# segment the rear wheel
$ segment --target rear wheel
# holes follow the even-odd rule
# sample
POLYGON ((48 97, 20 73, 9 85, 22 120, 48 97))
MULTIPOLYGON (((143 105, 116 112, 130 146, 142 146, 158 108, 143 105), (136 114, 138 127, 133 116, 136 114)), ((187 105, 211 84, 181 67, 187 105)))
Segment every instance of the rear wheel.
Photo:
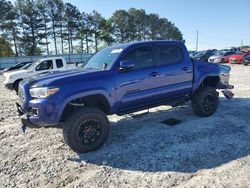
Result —
POLYGON ((197 115, 201 117, 207 117, 213 115, 217 109, 219 100, 218 98, 218 94, 214 88, 210 87, 204 87, 200 89, 199 89, 196 94, 192 97, 192 106, 193 112, 197 115))
POLYGON ((82 108, 77 108, 71 115, 67 117, 63 129, 63 135, 65 141, 73 151, 80 153, 84 153, 95 150, 102 146, 106 141, 108 137, 109 133, 109 121, 105 113, 97 108, 93 107, 86 107, 82 108))

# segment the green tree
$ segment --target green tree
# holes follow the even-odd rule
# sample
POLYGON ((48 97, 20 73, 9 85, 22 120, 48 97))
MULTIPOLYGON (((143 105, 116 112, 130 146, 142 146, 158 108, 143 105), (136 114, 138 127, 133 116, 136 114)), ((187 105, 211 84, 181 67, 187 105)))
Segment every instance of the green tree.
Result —
POLYGON ((129 25, 130 31, 129 29, 130 35, 130 40, 135 41, 139 41, 144 40, 146 39, 147 29, 147 18, 145 10, 141 9, 138 9, 132 8, 128 10, 129 18, 129 25))
POLYGON ((77 39, 77 34, 79 30, 79 19, 81 16, 81 14, 77 8, 77 7, 69 3, 66 3, 65 6, 65 24, 67 31, 67 35, 66 39, 68 42, 68 47, 69 53, 73 53, 74 51, 73 40, 77 39))
POLYGON ((159 26, 158 35, 157 39, 164 40, 178 40, 182 41, 183 39, 182 34, 176 26, 165 18, 160 18, 158 24, 159 22, 159 26))
POLYGON ((48 0, 47 9, 49 18, 50 18, 51 23, 52 33, 51 31, 52 35, 54 44, 55 53, 56 55, 58 54, 57 41, 56 31, 57 27, 58 12, 58 8, 56 4, 56 0, 48 0))
POLYGON ((129 41, 129 33, 130 29, 129 24, 129 14, 124 10, 118 10, 114 12, 111 18, 112 20, 113 33, 115 37, 115 41, 119 43, 123 43, 129 41))
POLYGON ((13 41, 13 45, 15 50, 15 55, 18 56, 18 49, 17 44, 19 36, 18 23, 19 16, 17 12, 17 10, 10 1, 1 1, 0 4, 0 9, 5 11, 1 12, 4 14, 1 17, 0 26, 1 24, 2 33, 6 39, 12 43, 13 41))
POLYGON ((50 24, 49 26, 51 20, 48 13, 48 0, 37 0, 37 6, 38 10, 42 17, 42 28, 43 26, 42 32, 43 32, 42 36, 44 37, 45 41, 46 42, 40 43, 46 46, 46 51, 48 56, 49 54, 49 47, 50 41, 49 43, 49 38, 51 34, 51 33, 50 29, 51 31, 50 24))
POLYGON ((113 30, 112 24, 112 20, 110 19, 105 20, 107 19, 103 20, 101 27, 102 28, 100 34, 100 39, 105 42, 108 46, 112 44, 114 41, 114 39, 112 35, 114 28, 113 30))
POLYGON ((138 9, 132 8, 127 11, 123 10, 119 10, 115 12, 111 18, 113 22, 113 26, 114 30, 113 33, 115 37, 115 42, 123 43, 131 41, 152 40, 178 40, 183 41, 183 36, 179 29, 172 23, 165 18, 161 18, 156 14, 148 14, 142 9, 138 9))
POLYGON ((63 55, 64 53, 64 44, 65 28, 65 24, 64 20, 65 14, 65 6, 62 0, 56 0, 55 3, 57 7, 58 11, 58 16, 57 14, 56 20, 58 24, 57 23, 58 30, 59 28, 58 35, 59 36, 61 43, 61 51, 63 55))
POLYGON ((21 46, 22 46, 21 50, 23 54, 30 55, 36 55, 41 54, 41 49, 37 46, 42 42, 43 36, 44 36, 42 31, 43 29, 43 20, 41 15, 37 8, 36 4, 37 3, 32 0, 17 0, 16 3, 17 8, 18 8, 21 20, 20 21, 20 26, 22 29, 21 46))
POLYGON ((96 11, 94 11, 88 16, 91 28, 92 34, 93 32, 93 36, 94 42, 95 52, 99 51, 98 50, 99 40, 100 42, 101 38, 102 32, 104 35, 104 29, 106 25, 106 21, 101 15, 101 14, 96 11))
POLYGON ((80 52, 83 53, 84 51, 84 43, 86 46, 86 52, 89 53, 89 42, 91 42, 91 31, 90 27, 91 27, 89 20, 89 15, 83 12, 79 17, 78 22, 79 28, 77 34, 77 39, 80 40, 80 52))
POLYGON ((159 20, 160 19, 158 14, 150 14, 148 15, 147 16, 147 20, 148 26, 147 24, 148 29, 147 36, 148 34, 147 39, 154 40, 158 39, 157 38, 157 33, 159 33, 159 28, 160 30, 159 23, 158 24, 159 20))
POLYGON ((14 55, 14 53, 11 47, 11 44, 7 42, 4 38, 0 37, 0 57, 9 57, 14 55))

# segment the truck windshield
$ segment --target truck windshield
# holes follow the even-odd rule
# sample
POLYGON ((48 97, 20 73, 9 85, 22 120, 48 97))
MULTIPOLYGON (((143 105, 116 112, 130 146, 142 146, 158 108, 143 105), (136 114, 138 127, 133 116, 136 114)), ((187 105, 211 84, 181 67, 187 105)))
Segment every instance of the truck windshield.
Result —
POLYGON ((122 52, 123 48, 107 48, 105 49, 104 49, 95 54, 87 63, 83 68, 85 69, 89 69, 104 70, 109 69, 114 61, 118 55, 122 52))

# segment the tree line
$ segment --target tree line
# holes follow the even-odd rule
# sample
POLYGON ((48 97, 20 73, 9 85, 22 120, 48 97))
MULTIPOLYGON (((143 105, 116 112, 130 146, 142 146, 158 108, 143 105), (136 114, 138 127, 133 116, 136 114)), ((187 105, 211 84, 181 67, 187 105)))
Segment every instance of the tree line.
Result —
POLYGON ((116 10, 110 18, 105 18, 95 10, 90 13, 80 12, 78 8, 70 3, 64 3, 63 0, 16 0, 14 4, 6 0, 0 0, 0 57, 9 56, 35 55, 48 54, 57 54, 88 53, 95 52, 104 47, 112 44, 129 42, 147 40, 179 40, 183 41, 183 36, 179 29, 171 22, 165 18, 160 18, 158 14, 147 14, 145 10, 132 8, 128 10, 116 10))

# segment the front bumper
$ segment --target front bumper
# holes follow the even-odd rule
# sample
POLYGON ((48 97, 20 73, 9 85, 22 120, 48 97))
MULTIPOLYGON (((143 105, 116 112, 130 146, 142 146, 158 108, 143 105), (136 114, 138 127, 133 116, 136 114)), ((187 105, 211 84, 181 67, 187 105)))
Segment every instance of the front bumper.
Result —
POLYGON ((28 81, 22 81, 19 85, 19 100, 17 104, 16 102, 16 108, 23 124, 25 124, 29 127, 37 128, 42 127, 57 127, 60 125, 60 121, 61 105, 60 96, 55 95, 45 99, 33 99, 30 95, 29 91, 30 87, 28 81))
POLYGON ((40 127, 35 125, 30 122, 29 117, 29 113, 24 110, 21 105, 16 102, 15 101, 15 105, 17 110, 18 115, 21 117, 21 122, 23 126, 26 126, 32 128, 40 128, 40 127))
POLYGON ((45 103, 32 103, 32 101, 30 101, 28 105, 28 109, 26 110, 23 106, 16 102, 16 107, 18 114, 21 118, 21 120, 22 124, 32 128, 49 127, 56 127, 60 126, 59 123, 60 123, 58 119, 58 113, 55 109, 55 111, 52 110, 52 106, 50 105, 47 106, 45 103), (35 111, 36 113, 33 112, 35 111))
POLYGON ((228 61, 230 62, 228 63, 233 64, 242 64, 243 60, 239 59, 232 59, 228 61))

